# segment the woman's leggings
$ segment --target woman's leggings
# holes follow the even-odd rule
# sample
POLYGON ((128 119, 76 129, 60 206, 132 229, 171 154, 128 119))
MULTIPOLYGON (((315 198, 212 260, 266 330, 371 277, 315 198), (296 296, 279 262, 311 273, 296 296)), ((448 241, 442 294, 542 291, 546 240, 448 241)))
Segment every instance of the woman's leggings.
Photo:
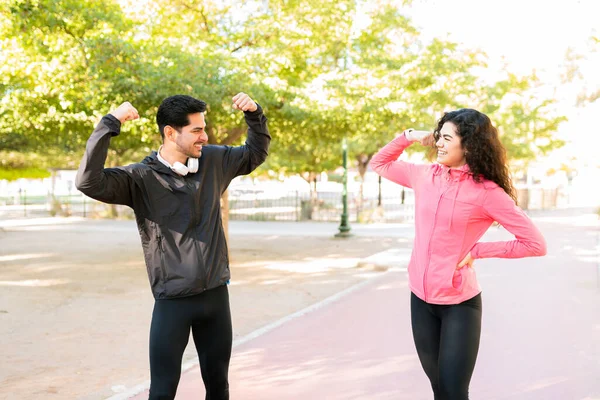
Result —
POLYGON ((434 400, 468 400, 468 393, 469 385, 475 365, 480 341, 482 310, 481 294, 459 304, 453 305, 438 305, 426 303, 415 295, 411 293, 411 316, 413 335, 418 355, 422 366, 431 383, 434 394, 434 400))
POLYGON ((201 373, 206 389, 206 400, 229 400, 228 370, 232 345, 232 327, 228 291, 227 286, 220 286, 197 295, 180 298, 156 300, 154 307, 150 332, 150 362, 151 382, 149 400, 174 400, 181 373, 182 357, 188 341, 191 330, 199 358, 201 373))

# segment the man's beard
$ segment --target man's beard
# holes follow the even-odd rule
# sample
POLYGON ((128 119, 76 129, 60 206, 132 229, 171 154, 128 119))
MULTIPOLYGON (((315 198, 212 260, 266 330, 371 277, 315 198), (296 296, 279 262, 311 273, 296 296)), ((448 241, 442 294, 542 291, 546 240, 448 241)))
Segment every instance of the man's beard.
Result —
POLYGON ((200 158, 202 154, 202 151, 195 148, 195 144, 192 145, 192 149, 185 149, 180 145, 177 142, 177 147, 179 151, 187 157, 192 158, 200 158))

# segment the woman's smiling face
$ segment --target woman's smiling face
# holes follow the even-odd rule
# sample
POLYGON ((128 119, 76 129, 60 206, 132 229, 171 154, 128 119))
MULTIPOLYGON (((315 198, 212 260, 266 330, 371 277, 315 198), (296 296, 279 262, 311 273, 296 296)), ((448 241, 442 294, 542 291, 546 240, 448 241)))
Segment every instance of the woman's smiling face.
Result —
POLYGON ((445 122, 440 131, 436 135, 436 145, 438 150, 437 155, 437 161, 442 164, 450 168, 457 168, 463 166, 466 162, 465 151, 462 146, 460 137, 457 132, 457 128, 455 124, 451 122, 445 122))

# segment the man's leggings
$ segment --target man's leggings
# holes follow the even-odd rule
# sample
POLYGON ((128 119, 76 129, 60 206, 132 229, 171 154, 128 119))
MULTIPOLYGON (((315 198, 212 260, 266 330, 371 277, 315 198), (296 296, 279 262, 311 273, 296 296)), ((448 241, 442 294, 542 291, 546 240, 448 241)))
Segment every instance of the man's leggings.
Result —
POLYGON ((431 383, 435 400, 468 400, 468 391, 478 352, 480 340, 482 312, 482 305, 481 294, 459 304, 453 305, 438 305, 426 303, 415 295, 411 293, 411 316, 413 336, 420 362, 431 383))
POLYGON ((182 357, 187 344, 191 330, 199 359, 202 377, 206 388, 206 400, 229 400, 228 370, 232 346, 232 328, 228 290, 226 285, 193 296, 155 301, 150 332, 150 362, 151 382, 149 400, 174 400, 181 373, 182 357))

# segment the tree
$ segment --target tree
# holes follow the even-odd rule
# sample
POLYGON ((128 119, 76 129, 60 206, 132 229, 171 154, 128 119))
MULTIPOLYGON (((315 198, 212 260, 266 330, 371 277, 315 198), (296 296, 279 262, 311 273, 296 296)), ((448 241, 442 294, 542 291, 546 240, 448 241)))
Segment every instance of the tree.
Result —
POLYGON ((577 83, 582 87, 577 99, 577 106, 584 106, 596 102, 600 97, 600 83, 597 79, 593 79, 598 60, 600 60, 600 36, 591 36, 587 45, 587 50, 584 56, 573 49, 569 49, 566 55, 567 63, 563 77, 563 83, 577 83), (590 61, 595 60, 591 67, 584 68, 582 64, 586 61, 590 61))
POLYGON ((123 101, 130 101, 141 112, 141 121, 126 125, 123 134, 112 142, 109 165, 137 161, 161 142, 154 122, 157 106, 165 97, 178 93, 195 95, 210 104, 207 119, 210 144, 239 144, 246 129, 241 116, 230 108, 231 97, 240 90, 251 94, 265 108, 274 140, 266 167, 286 174, 301 174, 311 184, 320 172, 332 170, 340 164, 339 145, 346 136, 363 177, 370 156, 397 132, 409 127, 430 129, 444 110, 466 107, 480 108, 498 122, 506 145, 514 158, 527 159, 561 144, 549 135, 561 120, 552 117, 553 102, 530 94, 535 85, 534 77, 518 79, 509 74, 500 82, 486 83, 478 77, 478 69, 486 68, 485 54, 440 39, 424 42, 399 5, 391 1, 366 2, 323 0, 277 2, 249 1, 241 3, 198 0, 7 0, 1 5, 0 38, 0 73, 0 152, 36 153, 47 167, 76 167, 88 136, 99 117, 123 101))
MULTIPOLYGON (((435 39, 428 43, 422 41, 417 30, 395 5, 385 4, 380 7, 373 7, 368 15, 369 21, 352 42, 350 55, 352 67, 327 82, 334 93, 332 97, 344 102, 343 108, 351 109, 350 132, 355 133, 351 136, 350 151, 355 156, 359 173, 363 182, 371 156, 399 132, 410 127, 417 129, 433 129, 442 112, 465 107, 478 109, 488 114, 499 128, 501 136, 511 159, 514 163, 527 162, 563 144, 551 135, 565 118, 555 116, 553 108, 554 102, 535 95, 537 80, 535 75, 519 78, 507 72, 504 79, 490 83, 484 81, 477 72, 487 67, 485 54, 480 51, 471 51, 451 42, 435 39)), ((407 151, 425 152, 426 148, 414 146, 407 151)), ((362 181, 360 202, 362 203, 362 181)))
POLYGON ((6 57, 10 62, 3 63, 2 101, 0 105, 0 151, 16 150, 46 154, 46 166, 75 168, 79 160, 87 139, 99 117, 124 101, 130 101, 140 112, 140 121, 125 125, 122 134, 112 142, 108 165, 122 164, 137 160, 158 146, 160 140, 154 120, 158 104, 166 97, 176 93, 199 96, 209 104, 208 129, 211 143, 231 144, 238 141, 244 131, 243 116, 231 109, 231 97, 244 88, 240 74, 232 67, 237 61, 232 56, 199 49, 190 52, 179 43, 170 43, 167 37, 146 37, 137 23, 125 15, 114 1, 106 0, 38 0, 14 0, 1 10, 7 18, 1 28, 2 43, 11 48, 6 57))

